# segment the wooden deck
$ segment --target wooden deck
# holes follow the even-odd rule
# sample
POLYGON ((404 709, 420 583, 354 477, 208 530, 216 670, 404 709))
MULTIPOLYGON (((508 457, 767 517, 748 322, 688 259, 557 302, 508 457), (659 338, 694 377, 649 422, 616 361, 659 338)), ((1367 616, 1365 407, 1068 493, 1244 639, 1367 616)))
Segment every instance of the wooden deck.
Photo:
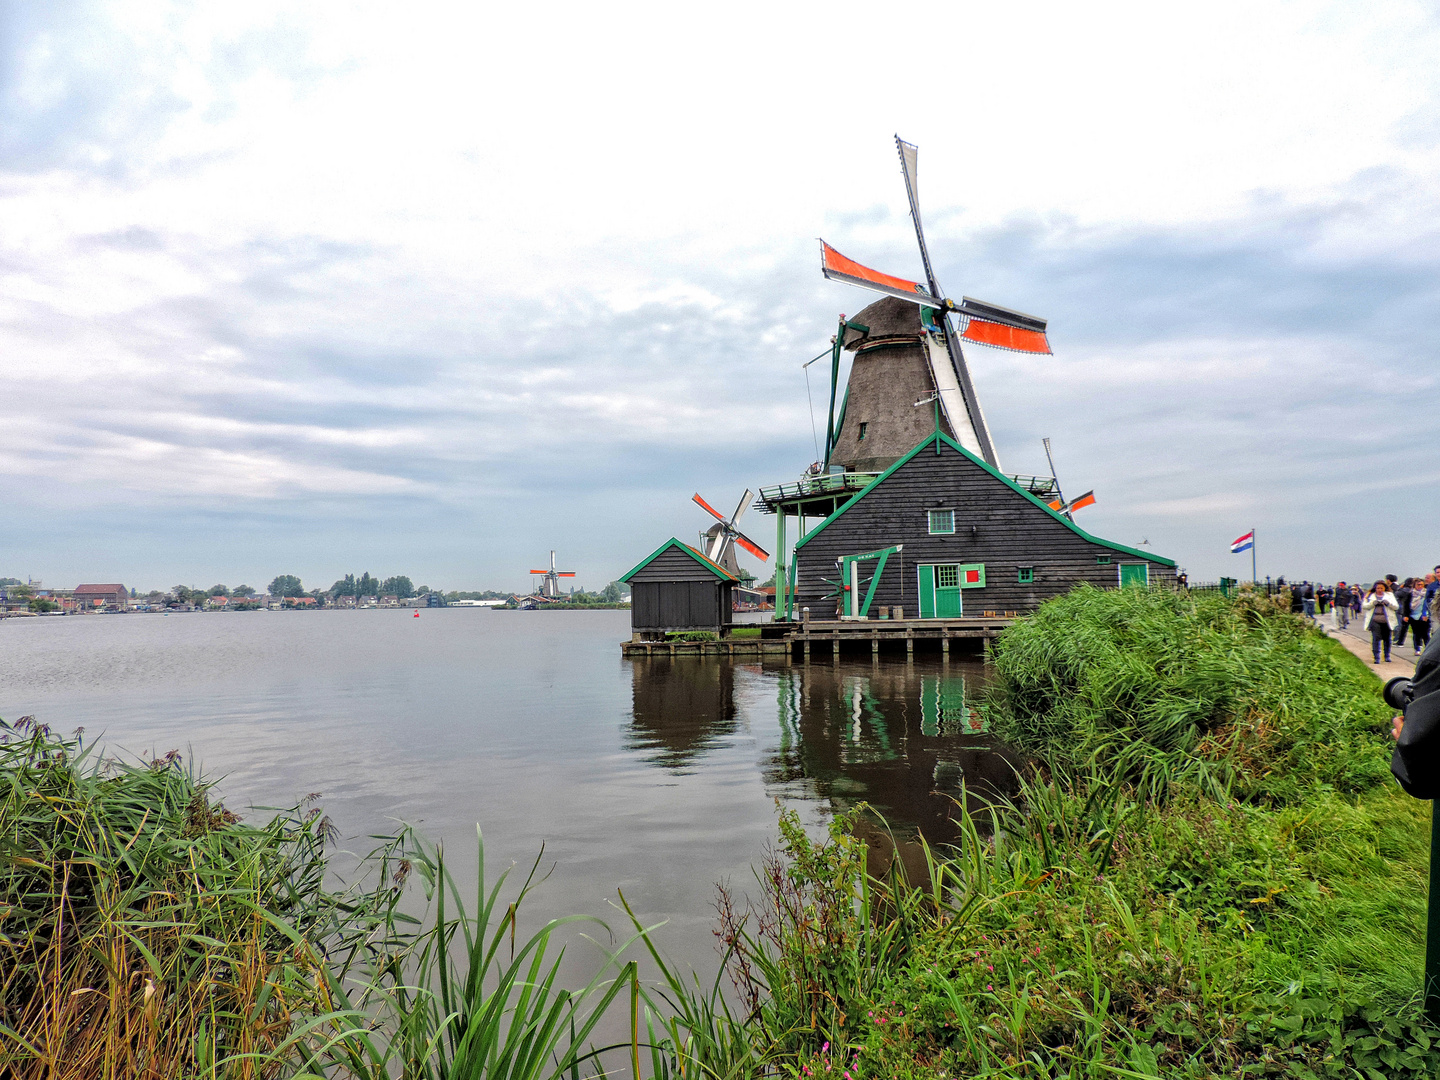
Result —
POLYGON ((787 656, 807 660, 817 651, 833 659, 844 653, 903 653, 913 657, 918 643, 923 651, 937 650, 947 657, 953 645, 971 651, 983 647, 984 641, 995 638, 1015 620, 1011 617, 990 616, 973 618, 888 620, 813 620, 790 624, 766 624, 764 637, 734 638, 711 641, 628 641, 621 643, 624 656, 787 656))

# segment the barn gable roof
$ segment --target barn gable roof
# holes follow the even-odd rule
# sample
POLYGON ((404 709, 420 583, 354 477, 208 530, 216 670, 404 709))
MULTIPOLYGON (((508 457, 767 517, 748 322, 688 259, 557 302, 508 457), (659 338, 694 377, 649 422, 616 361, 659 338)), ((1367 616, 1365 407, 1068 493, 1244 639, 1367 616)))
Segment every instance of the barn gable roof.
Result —
POLYGON ((923 450, 930 448, 938 439, 1063 525, 1087 541, 1107 548, 1166 566, 1176 566, 1173 560, 1091 535, 1063 515, 1053 510, 1049 506, 983 460, 975 456, 947 435, 942 432, 928 437, 903 456, 797 542, 794 550, 798 550, 867 495, 874 491, 890 477, 923 450))
POLYGON ((721 581, 736 583, 739 579, 690 546, 683 543, 676 538, 672 538, 663 544, 618 580, 629 583, 631 578, 662 554, 673 547, 692 558, 721 581))

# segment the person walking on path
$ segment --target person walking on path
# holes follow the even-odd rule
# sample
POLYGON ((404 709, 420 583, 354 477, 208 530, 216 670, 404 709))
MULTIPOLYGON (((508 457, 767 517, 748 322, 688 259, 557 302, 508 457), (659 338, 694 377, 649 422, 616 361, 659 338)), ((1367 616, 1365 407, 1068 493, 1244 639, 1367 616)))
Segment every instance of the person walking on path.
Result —
POLYGON ((1316 612, 1315 601, 1315 591, 1313 585, 1306 580, 1300 585, 1300 594, 1302 601, 1304 615, 1313 622, 1316 612))
POLYGON ((1392 591, 1399 606, 1398 619, 1394 640, 1394 644, 1398 647, 1404 645, 1410 618, 1410 602, 1413 590, 1414 578, 1406 578, 1400 586, 1392 591))
POLYGON ((1358 584, 1350 590, 1351 600, 1350 610, 1353 617, 1359 619, 1362 613, 1363 590, 1358 584))
POLYGON ((1410 626, 1412 643, 1417 657, 1428 645, 1430 640, 1433 616, 1433 594, 1427 592, 1423 585, 1427 583, 1421 582, 1415 585, 1412 592, 1410 626))
POLYGON ((1336 586, 1333 598, 1334 623, 1337 629, 1347 629, 1349 624, 1350 608, 1352 600, 1351 591, 1346 582, 1340 581, 1336 586))
POLYGON ((1373 661, 1377 666, 1381 661, 1381 651, 1383 642, 1384 660, 1388 663, 1390 659, 1392 626, 1398 618, 1398 602, 1388 589, 1385 581, 1377 581, 1361 606, 1365 616, 1363 627, 1371 632, 1373 661))

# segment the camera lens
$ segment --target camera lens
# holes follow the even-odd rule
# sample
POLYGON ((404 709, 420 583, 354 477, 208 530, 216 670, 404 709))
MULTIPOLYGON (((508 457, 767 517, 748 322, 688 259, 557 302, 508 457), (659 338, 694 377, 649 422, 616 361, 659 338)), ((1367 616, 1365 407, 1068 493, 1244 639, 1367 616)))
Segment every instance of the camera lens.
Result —
POLYGON ((1413 696, 1412 680, 1402 677, 1397 677, 1388 681, 1383 690, 1383 698, 1390 707, 1402 712, 1410 702, 1413 696))

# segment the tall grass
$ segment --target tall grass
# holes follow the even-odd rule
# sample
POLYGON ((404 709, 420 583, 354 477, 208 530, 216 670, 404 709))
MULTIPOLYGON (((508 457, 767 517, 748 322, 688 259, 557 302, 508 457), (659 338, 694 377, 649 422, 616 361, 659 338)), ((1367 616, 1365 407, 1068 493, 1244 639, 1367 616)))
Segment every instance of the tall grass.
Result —
MULTIPOLYGON (((30 1080, 323 1077, 374 1080, 574 1080, 599 1073, 607 1049, 591 1042, 605 1014, 628 1000, 633 1012, 628 1057, 639 1076, 643 1003, 660 1030, 644 1047, 683 1076, 701 1075, 717 1059, 705 1039, 736 1062, 754 1058, 717 994, 705 999, 667 970, 676 1011, 640 982, 636 962, 623 956, 634 940, 595 949, 594 977, 577 989, 562 985, 563 933, 586 923, 608 939, 607 927, 595 919, 561 918, 521 935, 522 907, 536 884, 540 858, 513 888, 508 870, 487 883, 483 838, 475 891, 468 896, 451 874, 444 853, 404 829, 361 860, 351 885, 334 882, 331 824, 311 807, 282 812, 263 825, 249 826, 214 800, 211 787, 173 754, 145 764, 103 760, 76 738, 59 737, 28 719, 0 729, 0 1073, 30 1080)), ((746 1066, 717 1074, 737 1078, 756 1071, 746 1066)))
POLYGON ((53 1078, 166 1078, 218 1074, 244 1078, 279 1075, 273 1052, 290 1036, 296 1018, 325 1012, 331 1004, 315 942, 333 935, 347 919, 342 900, 322 887, 329 822, 301 809, 257 827, 245 825, 210 799, 210 789, 172 756, 145 764, 102 763, 77 740, 59 739, 29 719, 0 728, 0 1012, 0 1073, 53 1078))
POLYGON ((962 841, 941 858, 930 852, 926 883, 870 879, 849 820, 839 819, 824 844, 811 841, 791 818, 781 821, 782 851, 759 872, 761 899, 722 920, 757 1042, 781 1046, 783 1066, 803 1080, 869 1077, 1182 1077, 1293 1076, 1417 1078, 1440 1075, 1440 1042, 1417 1010, 1428 850, 1427 809, 1388 782, 1386 711, 1374 676, 1355 658, 1261 596, 1191 598, 1168 591, 1081 589, 1006 631, 994 654, 999 687, 990 712, 999 730, 1037 763, 1013 803, 991 809, 985 830, 957 803, 962 841))

